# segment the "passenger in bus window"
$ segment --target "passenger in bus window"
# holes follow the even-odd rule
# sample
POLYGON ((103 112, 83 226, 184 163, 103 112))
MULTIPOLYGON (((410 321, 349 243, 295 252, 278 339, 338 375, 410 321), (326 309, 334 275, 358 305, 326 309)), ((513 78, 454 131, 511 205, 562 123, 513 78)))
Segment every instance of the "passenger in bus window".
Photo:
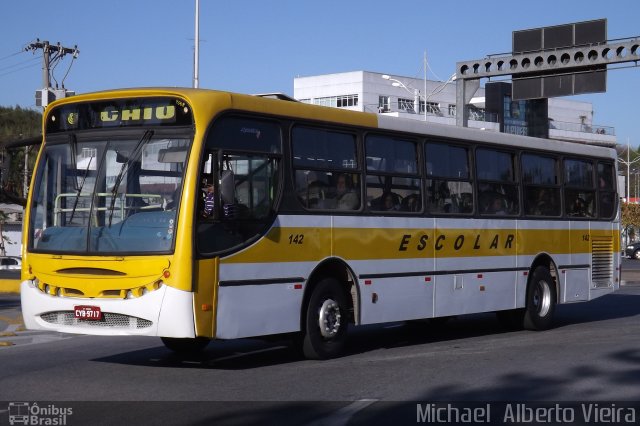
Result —
POLYGON ((502 203, 500 197, 497 192, 493 191, 491 187, 487 185, 487 187, 484 191, 480 193, 480 208, 481 213, 486 214, 498 214, 498 212, 502 210, 502 203))
POLYGON ((417 212, 421 210, 420 201, 420 194, 411 194, 404 198, 403 199, 401 205, 401 210, 406 211, 413 212, 417 212))
POLYGON ((605 180, 602 176, 599 176, 598 180, 599 184, 599 189, 605 189, 607 186, 607 184, 605 180))
POLYGON ((490 200, 489 204, 485 207, 485 212, 489 214, 504 215, 508 214, 505 199, 499 196, 495 196, 490 200))
POLYGON ((358 209, 360 203, 358 194, 354 191, 352 177, 347 174, 340 174, 337 179, 336 184, 336 208, 342 210, 351 210, 358 209))
POLYGON ((204 198, 204 209, 201 215, 206 218, 209 217, 213 217, 215 208, 215 199, 214 188, 212 184, 207 184, 207 192, 204 198))
POLYGON ((398 202, 398 196, 391 192, 385 192, 382 196, 382 210, 389 211, 396 211, 400 209, 400 205, 398 202))
POLYGON ((595 200, 593 194, 589 193, 587 193, 585 197, 585 216, 588 217, 594 217, 595 207, 595 200))
POLYGON ((552 205, 548 191, 544 187, 538 190, 536 202, 533 213, 540 216, 551 216, 556 214, 553 205, 552 205))
POLYGON ((576 197, 573 202, 571 206, 570 213, 568 213, 572 216, 584 217, 587 216, 586 204, 584 199, 580 197, 576 197))
POLYGON ((317 209, 322 208, 326 208, 325 204, 325 200, 327 196, 327 184, 319 178, 319 173, 314 171, 297 171, 304 175, 304 183, 301 185, 307 185, 302 187, 302 192, 299 196, 304 205, 308 208, 313 208, 317 209))

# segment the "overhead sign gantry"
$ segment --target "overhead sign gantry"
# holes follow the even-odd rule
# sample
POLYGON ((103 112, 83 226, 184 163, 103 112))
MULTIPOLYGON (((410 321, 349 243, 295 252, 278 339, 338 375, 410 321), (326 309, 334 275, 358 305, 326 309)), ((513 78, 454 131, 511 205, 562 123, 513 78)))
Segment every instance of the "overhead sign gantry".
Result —
POLYGON ((456 125, 467 127, 469 117, 468 104, 480 85, 480 79, 511 75, 513 82, 513 99, 535 99, 606 91, 606 72, 609 65, 633 62, 637 63, 640 59, 640 37, 606 41, 606 19, 564 25, 513 32, 513 42, 511 54, 490 55, 482 59, 458 62, 456 66, 457 94, 456 100, 457 108, 456 125))

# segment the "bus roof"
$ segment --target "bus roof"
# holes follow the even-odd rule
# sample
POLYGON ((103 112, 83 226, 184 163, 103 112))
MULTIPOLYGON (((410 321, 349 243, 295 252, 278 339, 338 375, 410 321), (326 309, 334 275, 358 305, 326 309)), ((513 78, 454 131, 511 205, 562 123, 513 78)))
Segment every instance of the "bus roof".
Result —
POLYGON ((464 127, 435 123, 427 123, 423 121, 380 115, 378 119, 378 128, 421 134, 442 138, 446 138, 474 142, 495 144, 524 149, 537 149, 581 155, 616 158, 616 151, 612 148, 582 143, 531 137, 464 127))
POLYGON ((47 109, 63 104, 120 98, 136 97, 174 96, 183 98, 194 107, 194 116, 207 115, 212 116, 223 110, 239 110, 325 122, 397 131, 443 138, 502 145, 510 147, 546 150, 581 155, 616 158, 616 153, 613 148, 563 141, 530 137, 428 122, 418 120, 387 116, 383 114, 360 112, 282 100, 274 96, 250 95, 206 89, 158 87, 109 90, 78 95, 53 102, 47 109))

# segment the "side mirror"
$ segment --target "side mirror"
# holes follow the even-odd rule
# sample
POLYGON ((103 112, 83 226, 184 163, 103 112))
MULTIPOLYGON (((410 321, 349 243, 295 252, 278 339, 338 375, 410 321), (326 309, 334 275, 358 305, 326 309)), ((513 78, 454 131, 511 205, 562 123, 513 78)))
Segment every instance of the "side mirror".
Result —
POLYGON ((187 153, 186 148, 182 147, 170 147, 172 148, 160 149, 158 153, 158 162, 163 163, 184 163, 186 159, 187 153))

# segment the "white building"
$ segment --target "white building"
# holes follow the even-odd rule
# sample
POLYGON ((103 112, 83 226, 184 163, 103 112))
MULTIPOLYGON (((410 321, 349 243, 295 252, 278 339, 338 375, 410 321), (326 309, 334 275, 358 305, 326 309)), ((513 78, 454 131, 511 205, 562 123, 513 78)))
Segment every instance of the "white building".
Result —
MULTIPOLYGON (((452 125, 456 125, 456 83, 453 79, 443 82, 364 71, 349 72, 294 78, 294 98, 302 102, 366 112, 379 112, 385 114, 452 125)), ((550 98, 548 102, 548 114, 550 123, 549 138, 614 146, 617 141, 612 127, 596 125, 593 120, 593 107, 591 103, 575 101, 563 98, 550 98)), ((499 131, 499 125, 494 119, 484 112, 484 90, 482 86, 471 100, 469 127, 480 128, 493 131, 499 131)))

